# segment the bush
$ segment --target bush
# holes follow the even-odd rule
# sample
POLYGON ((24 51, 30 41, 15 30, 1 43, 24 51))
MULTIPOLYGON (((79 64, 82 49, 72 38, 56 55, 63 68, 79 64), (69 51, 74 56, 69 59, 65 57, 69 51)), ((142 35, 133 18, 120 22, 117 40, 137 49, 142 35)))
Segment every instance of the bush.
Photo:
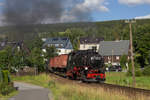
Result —
POLYGON ((7 95, 13 91, 14 91, 14 88, 10 83, 9 71, 7 70, 2 70, 0 74, 0 79, 1 77, 0 82, 0 94, 5 95, 7 95))
POLYGON ((135 76, 139 77, 142 76, 142 71, 140 69, 136 69, 135 74, 135 76))
MULTIPOLYGON (((135 76, 140 77, 138 76, 142 76, 143 73, 142 72, 140 68, 139 64, 135 63, 135 76)), ((129 63, 129 69, 127 73, 127 76, 132 76, 132 65, 133 64, 129 63)))
POLYGON ((150 65, 146 67, 145 67, 143 71, 143 75, 148 76, 150 76, 150 65))
POLYGON ((8 95, 10 93, 15 90, 13 86, 5 83, 0 83, 0 94, 4 95, 8 95))
POLYGON ((10 82, 9 75, 9 71, 8 70, 4 70, 2 71, 3 77, 3 81, 6 85, 7 84, 10 82))

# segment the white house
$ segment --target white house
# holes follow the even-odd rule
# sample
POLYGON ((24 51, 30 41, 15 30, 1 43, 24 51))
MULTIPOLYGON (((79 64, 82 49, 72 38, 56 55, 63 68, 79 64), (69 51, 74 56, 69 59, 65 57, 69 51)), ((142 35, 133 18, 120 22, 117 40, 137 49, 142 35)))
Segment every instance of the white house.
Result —
MULTIPOLYGON (((72 50, 73 52, 73 48, 69 38, 65 37, 61 38, 62 37, 56 37, 54 38, 50 38, 46 39, 45 44, 44 42, 43 48, 46 46, 50 47, 51 46, 55 46, 58 51, 58 53, 57 51, 58 55, 65 54, 69 54, 72 50)), ((47 52, 45 51, 47 50, 43 49, 44 52, 47 52)))
POLYGON ((86 37, 82 37, 84 38, 80 38, 80 46, 79 50, 85 50, 92 49, 96 49, 97 52, 99 50, 100 42, 100 41, 104 41, 104 38, 100 38, 86 37))

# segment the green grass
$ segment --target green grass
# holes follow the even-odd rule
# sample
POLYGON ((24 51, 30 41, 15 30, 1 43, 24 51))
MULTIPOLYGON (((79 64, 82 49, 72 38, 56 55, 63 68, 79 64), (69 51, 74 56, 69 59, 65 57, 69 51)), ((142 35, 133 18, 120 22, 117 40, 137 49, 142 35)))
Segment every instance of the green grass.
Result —
POLYGON ((13 81, 17 81, 30 83, 41 86, 47 88, 49 87, 48 84, 51 79, 48 75, 44 74, 42 74, 38 76, 28 76, 18 77, 12 76, 13 81))
MULTIPOLYGON (((132 77, 130 76, 126 76, 126 73, 124 72, 107 72, 106 75, 106 83, 116 84, 126 86, 132 86, 132 77)), ((146 76, 142 76, 140 77, 136 77, 136 87, 139 88, 150 89, 150 77, 146 76)))
POLYGON ((18 94, 18 91, 14 91, 8 95, 4 96, 0 94, 0 100, 7 100, 12 97, 18 94))
MULTIPOLYGON (((61 82, 60 80, 58 81, 55 77, 55 79, 45 74, 42 74, 38 76, 31 76, 17 77, 13 77, 13 78, 14 81, 18 81, 30 83, 48 88, 52 91, 54 99, 55 100, 132 100, 132 99, 126 96, 119 91, 105 91, 103 88, 99 87, 86 86, 82 86, 79 84, 69 82, 61 82)), ((139 96, 136 100, 146 100, 148 99, 143 99, 146 97, 139 96)))

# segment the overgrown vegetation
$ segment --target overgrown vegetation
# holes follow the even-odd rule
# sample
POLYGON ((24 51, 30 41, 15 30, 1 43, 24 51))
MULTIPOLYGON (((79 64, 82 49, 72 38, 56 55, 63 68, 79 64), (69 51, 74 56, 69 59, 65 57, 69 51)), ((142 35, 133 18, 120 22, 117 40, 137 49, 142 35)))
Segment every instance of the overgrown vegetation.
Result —
MULTIPOLYGON (((52 91, 54 98, 54 100, 132 100, 132 98, 124 95, 124 94, 119 91, 106 91, 102 88, 98 87, 94 87, 86 86, 75 83, 68 83, 65 81, 66 82, 56 80, 55 78, 51 77, 50 76, 45 74, 42 74, 38 76, 32 76, 16 77, 12 78, 16 81, 26 82, 42 86, 46 88, 48 88, 52 91)), ((145 100, 149 99, 145 97, 141 95, 142 96, 137 97, 136 100, 145 100)))

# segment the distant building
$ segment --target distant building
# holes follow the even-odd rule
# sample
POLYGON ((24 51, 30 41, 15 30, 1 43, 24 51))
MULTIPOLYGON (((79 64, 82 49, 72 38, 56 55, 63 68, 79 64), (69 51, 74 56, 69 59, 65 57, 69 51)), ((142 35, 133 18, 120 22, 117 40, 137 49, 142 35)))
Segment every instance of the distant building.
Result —
POLYGON ((46 38, 42 38, 42 41, 45 42, 46 40, 46 38))
POLYGON ((96 49, 97 52, 99 50, 100 42, 105 40, 103 39, 105 38, 100 38, 96 37, 98 38, 88 37, 84 37, 80 38, 80 46, 79 50, 83 50, 92 49, 96 49))
POLYGON ((100 46, 101 45, 99 49, 99 54, 101 54, 104 58, 104 60, 105 64, 109 64, 109 63, 113 65, 120 65, 120 60, 122 55, 127 55, 129 60, 130 56, 129 48, 130 46, 129 44, 129 40, 121 40, 119 41, 104 41, 100 42, 100 46))
MULTIPOLYGON (((73 48, 69 38, 65 37, 61 38, 60 37, 56 37, 54 38, 50 38, 46 39, 45 44, 44 42, 43 48, 46 46, 50 47, 51 46, 55 46, 58 51, 57 53, 60 55, 63 54, 69 54, 72 50, 73 52, 73 48)), ((45 51, 47 50, 43 49, 44 52, 47 52, 45 51)))
POLYGON ((2 50, 6 48, 8 46, 13 48, 18 47, 18 43, 16 42, 12 42, 4 41, 0 41, 0 50, 2 50))

